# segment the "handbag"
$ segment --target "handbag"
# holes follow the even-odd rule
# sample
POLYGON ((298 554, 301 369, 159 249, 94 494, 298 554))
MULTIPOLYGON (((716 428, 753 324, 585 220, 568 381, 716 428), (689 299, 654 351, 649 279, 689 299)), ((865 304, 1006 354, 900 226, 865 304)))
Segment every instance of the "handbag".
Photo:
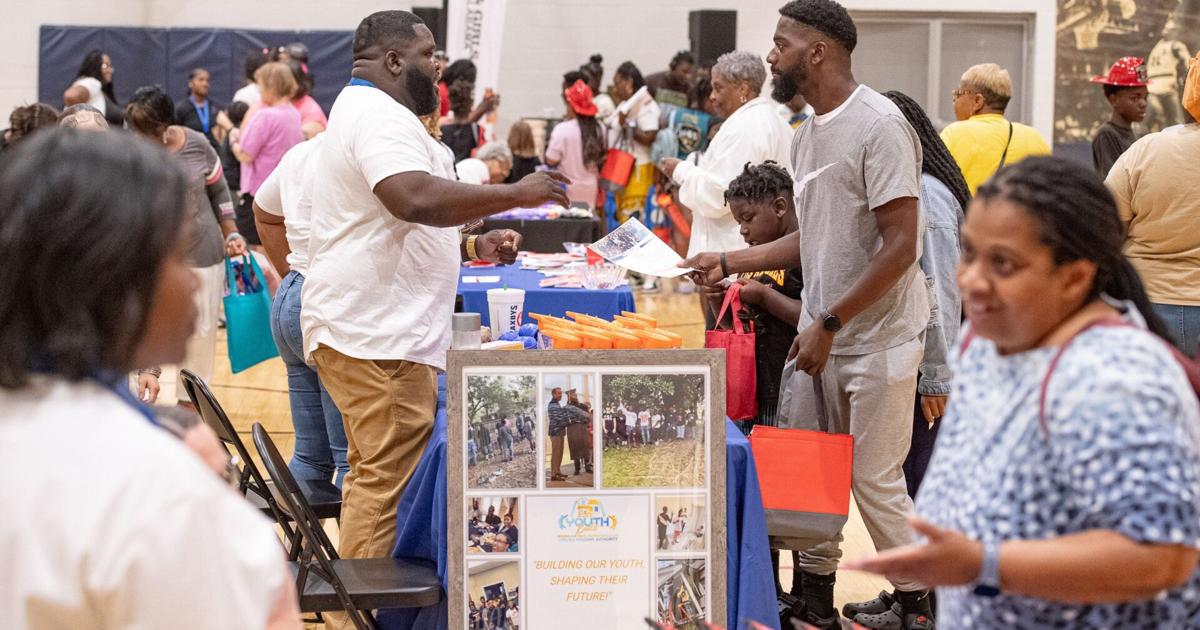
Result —
POLYGON ((270 329, 270 316, 271 298, 261 270, 253 255, 244 255, 237 263, 226 256, 226 294, 223 300, 226 321, 227 345, 232 372, 236 374, 264 361, 279 356, 270 329))
POLYGON ((606 155, 604 165, 600 175, 600 185, 606 190, 616 195, 620 195, 628 184, 636 161, 634 156, 630 151, 631 146, 627 134, 623 132, 617 147, 610 148, 606 155))
POLYGON ((728 288, 717 321, 721 322, 732 306, 733 329, 728 330, 714 329, 705 332, 705 347, 711 349, 724 349, 726 356, 726 413, 730 419, 735 421, 755 418, 758 412, 757 401, 755 338, 753 323, 745 324, 738 314, 743 310, 740 295, 741 284, 734 284, 728 288))
MULTIPOLYGON (((812 378, 819 430, 814 431, 755 425, 748 437, 754 459, 767 520, 767 530, 774 548, 805 549, 832 539, 844 526, 848 518, 853 466, 854 439, 851 435, 829 433, 820 376, 812 378)), ((785 387, 791 382, 795 369, 793 360, 784 369, 785 387)))

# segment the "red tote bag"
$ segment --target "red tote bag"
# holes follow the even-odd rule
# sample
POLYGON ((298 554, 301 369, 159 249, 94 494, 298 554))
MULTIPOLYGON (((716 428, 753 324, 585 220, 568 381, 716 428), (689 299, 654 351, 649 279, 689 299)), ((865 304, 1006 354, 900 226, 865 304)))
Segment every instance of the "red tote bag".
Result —
POLYGON ((732 307, 733 330, 711 330, 705 332, 705 347, 711 349, 724 349, 726 353, 726 408, 728 417, 734 421, 752 419, 757 416, 757 396, 754 323, 744 324, 739 316, 742 308, 740 297, 741 284, 734 284, 727 291, 717 322, 723 321, 726 313, 732 307))
MULTIPOLYGON (((842 529, 848 518, 853 466, 853 439, 852 435, 755 425, 749 437, 767 519, 768 534, 780 548, 804 549, 831 539, 842 529)), ((825 428, 828 424, 818 380, 813 381, 818 403, 819 426, 825 428)), ((785 368, 785 375, 792 371, 785 368)))
POLYGON ((631 152, 631 144, 623 132, 617 147, 610 148, 607 152, 603 167, 600 173, 600 186, 605 190, 617 195, 623 193, 630 180, 636 161, 635 157, 631 152))

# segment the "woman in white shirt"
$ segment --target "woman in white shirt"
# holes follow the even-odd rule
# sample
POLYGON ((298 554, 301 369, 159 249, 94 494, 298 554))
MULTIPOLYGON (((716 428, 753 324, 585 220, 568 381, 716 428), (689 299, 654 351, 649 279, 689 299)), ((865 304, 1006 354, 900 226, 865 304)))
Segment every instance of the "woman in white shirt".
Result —
POLYGON ((81 64, 76 79, 64 94, 64 107, 82 103, 90 105, 103 113, 110 126, 119 128, 124 124, 123 109, 116 101, 113 83, 114 65, 109 55, 99 50, 92 50, 86 55, 81 64))
POLYGON ((7 299, 0 301, 0 463, 0 502, 11 516, 0 521, 0 627, 35 630, 56 628, 300 628, 294 589, 279 542, 269 522, 221 480, 185 444, 161 428, 153 412, 130 393, 123 376, 134 367, 181 361, 197 315, 192 295, 198 281, 187 261, 190 222, 185 215, 185 177, 164 150, 125 134, 91 133, 59 128, 28 139, 0 167, 0 287, 7 299))
POLYGON ((721 56, 712 69, 712 91, 710 98, 718 114, 726 119, 698 164, 666 157, 660 167, 679 187, 679 202, 693 211, 692 233, 687 257, 703 251, 731 251, 747 247, 741 236, 739 226, 723 197, 729 182, 739 175, 747 164, 757 164, 770 160, 783 164, 790 164, 788 151, 793 131, 777 114, 774 102, 760 94, 767 75, 761 57, 745 51, 734 51, 721 56))

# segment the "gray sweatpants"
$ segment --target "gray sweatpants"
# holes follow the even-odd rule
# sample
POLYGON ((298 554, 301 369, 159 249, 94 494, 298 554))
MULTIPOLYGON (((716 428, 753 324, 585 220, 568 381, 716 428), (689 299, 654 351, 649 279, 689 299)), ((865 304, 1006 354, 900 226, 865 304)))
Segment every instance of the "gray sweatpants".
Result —
MULTIPOLYGON (((877 552, 911 543, 914 538, 905 517, 912 509, 902 468, 911 443, 912 411, 919 366, 923 353, 923 334, 900 345, 874 354, 847 356, 832 355, 821 377, 829 432, 854 435, 852 493, 877 552)), ((812 378, 802 372, 793 374, 780 403, 780 426, 819 431, 812 378)), ((841 556, 840 532, 835 538, 799 553, 799 567, 808 572, 825 575, 835 572, 841 556)), ((895 587, 902 590, 913 590, 921 587, 910 581, 892 581, 895 587)))

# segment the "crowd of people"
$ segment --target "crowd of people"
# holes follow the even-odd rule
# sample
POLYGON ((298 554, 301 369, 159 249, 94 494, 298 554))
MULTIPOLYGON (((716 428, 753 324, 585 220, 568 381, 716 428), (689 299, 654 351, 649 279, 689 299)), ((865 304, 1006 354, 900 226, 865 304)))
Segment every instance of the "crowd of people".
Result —
POLYGON ((528 442, 530 452, 536 452, 536 428, 534 420, 529 414, 521 415, 496 415, 481 421, 472 423, 468 429, 467 442, 468 462, 471 467, 483 462, 491 462, 498 459, 500 463, 512 461, 515 446, 528 442))
MULTIPOLYGON (((506 143, 486 137, 501 97, 487 91, 476 102, 474 65, 445 60, 425 23, 404 10, 366 16, 354 33, 352 78, 326 116, 312 96, 306 49, 296 44, 250 57, 244 85, 225 107, 209 93, 209 72, 195 69, 179 102, 156 86, 141 87, 124 106, 115 100, 112 60, 102 50, 87 54, 59 109, 41 103, 14 110, 0 162, 0 367, 0 441, 5 504, 32 518, 4 521, 6 593, 0 594, 0 626, 297 627, 295 592, 272 529, 212 473, 226 470, 211 432, 179 441, 160 429, 153 409, 159 365, 175 364, 211 381, 225 257, 261 254, 279 274, 270 330, 287 366, 297 477, 336 480, 343 489, 339 552, 345 558, 385 557, 394 547, 397 505, 431 434, 461 260, 513 263, 522 237, 509 229, 469 235, 458 228, 510 208, 582 204, 616 220, 668 216, 711 328, 726 288, 736 282, 756 331, 759 422, 814 429, 854 434, 853 495, 879 556, 841 564, 841 537, 793 550, 792 615, 819 628, 836 628, 841 614, 868 628, 968 628, 1023 623, 1032 627, 1188 627, 1200 624, 1200 410, 1194 359, 1200 334, 1200 230, 1196 230, 1200 129, 1192 122, 1138 138, 1131 130, 1148 108, 1142 60, 1127 56, 1097 79, 1114 112, 1096 139, 1091 168, 1055 157, 1037 130, 1005 118, 1013 81, 995 63, 969 67, 952 95, 957 121, 938 132, 914 98, 861 85, 851 72, 858 31, 847 11, 833 0, 794 0, 783 6, 765 61, 750 51, 698 61, 684 51, 648 78, 630 61, 618 65, 607 89, 600 55, 561 77, 564 121, 551 130, 542 163, 529 124, 514 125, 506 143), (833 596, 838 566, 886 574, 895 589, 837 610, 833 596), (627 153, 627 173, 611 172, 611 149, 627 153)), ((552 480, 563 481, 566 450, 577 475, 592 473, 592 409, 574 391, 553 390, 547 410, 552 480)), ((635 446, 692 438, 696 418, 620 405, 602 412, 605 436, 635 446)), ((513 441, 536 443, 531 417, 492 417, 472 428, 472 461, 512 458, 513 441)), ((471 522, 487 551, 515 551, 517 528, 492 512, 471 522)), ((470 605, 474 627, 513 628, 516 607, 502 597, 470 605)), ((1200 62, 1194 61, 1179 106, 1200 118, 1200 62)), ((329 628, 347 627, 344 615, 329 614, 329 628)), ((666 513, 668 529, 688 517, 666 513)))
POLYGON ((517 630, 520 626, 520 617, 517 602, 509 599, 506 593, 488 600, 485 595, 480 595, 478 604, 472 599, 468 598, 468 613, 467 618, 468 630, 517 630))
POLYGON ((694 413, 664 413, 647 407, 637 412, 619 402, 608 407, 602 415, 603 427, 606 445, 618 445, 636 447, 653 445, 663 442, 694 439, 702 433, 703 429, 694 413))

